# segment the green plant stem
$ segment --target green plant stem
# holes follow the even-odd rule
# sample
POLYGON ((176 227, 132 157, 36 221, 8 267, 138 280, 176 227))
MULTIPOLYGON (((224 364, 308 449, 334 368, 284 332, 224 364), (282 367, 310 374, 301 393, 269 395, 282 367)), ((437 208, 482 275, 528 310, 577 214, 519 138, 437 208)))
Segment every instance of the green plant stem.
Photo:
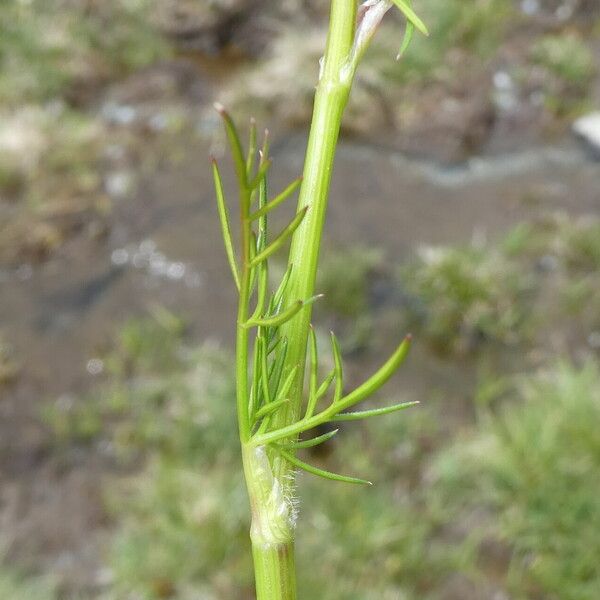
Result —
MULTIPOLYGON (((247 361, 248 357, 248 329, 241 326, 248 319, 249 285, 249 257, 247 253, 248 217, 242 200, 242 234, 244 250, 237 335, 237 393, 244 468, 252 511, 251 535, 258 600, 296 600, 296 590, 293 537, 294 531, 294 508, 290 503, 292 480, 290 463, 280 458, 268 456, 266 448, 249 445, 250 427, 247 403, 248 399, 247 361)), ((298 209, 308 211, 292 238, 289 263, 294 265, 285 297, 287 307, 299 299, 303 300, 313 296, 321 238, 325 217, 333 163, 343 112, 350 92, 351 76, 343 78, 343 68, 347 63, 353 43, 356 17, 356 0, 332 0, 329 31, 322 74, 317 88, 298 209)), ((273 426, 288 425, 298 418, 302 402, 302 386, 311 313, 311 306, 306 306, 282 328, 282 335, 287 339, 288 347, 283 376, 296 372, 290 392, 290 403, 277 412, 273 426)))
POLYGON ((257 600, 296 600, 296 586, 293 533, 294 525, 294 513, 280 481, 274 477, 271 463, 264 447, 255 448, 245 445, 242 449, 243 464, 251 508, 252 518, 250 534, 253 554, 257 600))
MULTIPOLYGON (((333 163, 343 114, 350 90, 351 77, 342 77, 347 66, 354 38, 356 15, 356 0, 332 0, 328 39, 321 76, 316 92, 312 119, 298 204, 299 211, 308 206, 308 212, 294 235, 290 249, 289 262, 293 267, 286 294, 287 302, 313 296, 322 234, 326 214, 333 163)), ((285 426, 295 421, 300 414, 308 334, 311 318, 311 307, 307 307, 281 329, 288 342, 288 349, 285 368, 286 373, 296 366, 298 370, 291 392, 290 407, 280 411, 274 425, 285 426)))
POLYGON ((296 594, 294 544, 290 542, 274 547, 270 546, 262 547, 253 543, 252 550, 254 563, 256 592, 257 600, 271 600, 275 599, 288 600, 296 600, 296 594))
POLYGON ((242 236, 242 270, 240 285, 240 291, 237 320, 236 343, 236 391, 238 423, 241 444, 247 443, 250 437, 250 417, 248 407, 249 390, 248 385, 248 360, 249 332, 245 324, 248 318, 250 295, 250 273, 249 264, 251 259, 250 252, 250 245, 252 241, 250 223, 248 218, 250 199, 250 195, 247 189, 243 189, 240 198, 240 209, 242 236))

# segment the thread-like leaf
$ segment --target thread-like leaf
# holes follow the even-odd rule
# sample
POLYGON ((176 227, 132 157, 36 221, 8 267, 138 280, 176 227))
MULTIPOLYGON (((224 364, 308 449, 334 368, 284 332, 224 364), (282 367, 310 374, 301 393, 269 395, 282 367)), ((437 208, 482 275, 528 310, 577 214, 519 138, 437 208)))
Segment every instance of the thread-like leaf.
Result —
POLYGON ((419 401, 414 401, 410 402, 406 402, 386 407, 368 410, 345 413, 340 413, 333 417, 330 421, 353 421, 371 417, 384 415, 403 410, 419 404, 419 401))
MULTIPOLYGON (((297 366, 295 366, 290 370, 283 384, 279 389, 279 383, 281 380, 282 370, 279 371, 277 381, 277 385, 271 389, 272 396, 275 396, 275 400, 272 404, 278 407, 290 401, 288 394, 293 383, 293 381, 297 371, 297 366)), ((256 434, 261 434, 265 432, 269 424, 270 419, 264 419, 259 428, 256 434)), ((265 412, 265 416, 270 416, 273 412, 269 410, 265 412)))
POLYGON ((301 300, 298 300, 291 304, 287 309, 276 315, 272 316, 253 319, 249 319, 243 326, 247 328, 256 326, 261 327, 277 327, 288 321, 292 318, 301 310, 305 303, 301 300))
POLYGON ((374 374, 370 378, 349 394, 341 399, 339 403, 342 410, 354 405, 370 396, 385 384, 404 361, 407 355, 411 345, 412 337, 407 335, 397 349, 383 366, 374 374))
POLYGON ((293 267, 292 262, 288 266, 280 284, 275 292, 273 296, 273 305, 278 307, 281 303, 291 275, 293 267))
POLYGON ((258 254, 251 260, 250 265, 251 268, 255 266, 264 260, 265 260, 282 247, 285 242, 292 236, 302 221, 308 209, 308 205, 297 213, 294 218, 273 241, 263 251, 258 254))
POLYGON ((227 206, 225 201, 222 181, 216 160, 212 160, 214 182, 216 194, 218 211, 220 219, 222 234, 225 246, 226 253, 234 281, 238 291, 240 291, 240 278, 236 261, 234 248, 230 225, 229 214, 227 206))
POLYGON ((331 439, 338 433, 339 429, 334 430, 326 433, 316 437, 305 440, 295 442, 291 442, 282 444, 277 444, 280 448, 296 450, 297 449, 304 449, 314 447, 323 443, 331 439))
POLYGON ((321 424, 332 420, 342 411, 361 401, 379 389, 392 375, 403 362, 408 352, 411 342, 410 334, 403 341, 395 352, 381 368, 368 380, 345 397, 341 398, 339 402, 333 403, 325 410, 309 418, 304 418, 299 421, 261 435, 253 436, 252 445, 263 445, 294 436, 302 432, 313 428, 321 424))
POLYGON ((221 116, 223 120, 228 140, 230 145, 235 168, 240 186, 244 189, 248 190, 248 179, 246 175, 246 164, 239 135, 232 119, 221 103, 215 103, 214 107, 221 116))
POLYGON ((263 144, 261 150, 259 151, 260 157, 261 162, 267 160, 269 155, 270 145, 270 133, 268 129, 264 129, 263 144))
POLYGON ((289 402, 291 400, 288 398, 281 398, 283 399, 265 405, 256 413, 255 418, 255 422, 259 421, 260 419, 273 414, 273 413, 283 405, 289 402))
POLYGON ((276 339, 268 348, 267 354, 269 355, 274 352, 274 351, 279 345, 282 341, 283 338, 281 337, 277 337, 276 339))
POLYGON ((335 378, 335 374, 336 372, 334 367, 325 378, 317 390, 316 395, 316 401, 320 400, 327 392, 332 382, 335 378))
POLYGON ((396 7, 402 12, 407 20, 414 25, 414 27, 418 30, 423 34, 427 36, 429 35, 428 29, 424 23, 413 10, 408 0, 391 0, 396 7))
POLYGON ((250 125, 248 149, 246 160, 246 175, 247 179, 250 179, 254 166, 255 159, 257 147, 257 135, 256 122, 254 118, 250 118, 250 125))
MULTIPOLYGON (((267 201, 267 179, 265 175, 262 179, 259 185, 259 197, 258 206, 260 210, 266 205, 267 201)), ((259 231, 264 232, 264 241, 266 246, 267 234, 267 215, 265 214, 260 216, 258 225, 259 231)), ((265 248, 264 247, 259 248, 259 251, 261 251, 265 248)))
POLYGON ((372 482, 358 478, 338 474, 328 471, 319 468, 304 462, 286 451, 282 449, 278 449, 279 453, 289 462, 293 465, 309 473, 331 480, 354 484, 367 485, 372 485, 372 482))
MULTIPOLYGON (((249 262, 251 265, 252 259, 257 255, 257 249, 259 241, 254 231, 251 231, 250 234, 249 255, 249 262)), ((249 280, 249 296, 253 293, 256 281, 257 275, 257 269, 253 267, 250 267, 249 280)))
POLYGON ((335 334, 331 331, 331 342, 333 351, 335 376, 335 386, 333 402, 335 404, 342 398, 343 388, 343 368, 340 347, 335 334))
POLYGON ((269 374, 269 388, 271 397, 277 397, 277 393, 279 388, 283 371, 283 368, 287 354, 288 343, 287 339, 283 339, 280 350, 277 354, 271 366, 269 374))
POLYGON ((272 159, 268 159, 261 163, 258 171, 256 175, 253 180, 249 184, 249 189, 253 190, 257 188, 266 175, 272 163, 272 159))
POLYGON ((309 386, 309 399, 316 398, 318 370, 318 351, 316 335, 314 328, 311 323, 309 331, 310 361, 309 386))
POLYGON ((256 409, 260 404, 260 384, 259 380, 260 376, 260 367, 262 347, 261 344, 260 336, 256 336, 254 344, 253 371, 252 370, 253 380, 250 389, 248 407, 248 413, 251 418, 256 409))
POLYGON ((265 405, 266 404, 271 404, 271 398, 268 383, 268 365, 267 346, 265 338, 262 336, 258 336, 260 349, 260 368, 261 386, 265 405))
POLYGON ((261 208, 250 215, 248 219, 254 220, 270 212, 285 201, 287 199, 298 189, 302 181, 302 176, 292 182, 278 195, 267 203, 261 208))
POLYGON ((293 383, 296 374, 298 369, 296 364, 290 371, 286 377, 281 387, 277 392, 276 401, 280 401, 287 397, 293 383))
POLYGON ((254 312, 251 319, 259 319, 264 310, 268 289, 268 262, 264 261, 259 267, 258 280, 258 289, 256 305, 254 312))
POLYGON ((407 21, 405 32, 403 38, 402 43, 396 57, 396 60, 400 60, 408 48, 412 40, 415 28, 411 21, 407 21))

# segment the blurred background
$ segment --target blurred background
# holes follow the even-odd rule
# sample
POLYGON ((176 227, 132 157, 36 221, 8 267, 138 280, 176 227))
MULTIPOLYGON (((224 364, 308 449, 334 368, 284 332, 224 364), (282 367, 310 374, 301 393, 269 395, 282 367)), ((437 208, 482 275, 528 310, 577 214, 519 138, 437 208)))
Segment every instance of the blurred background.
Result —
MULTIPOLYGON (((596 0, 415 0, 414 5, 431 30, 430 38, 417 37, 403 60, 394 62, 404 23, 390 14, 373 42, 353 92, 336 163, 319 285, 325 297, 314 309, 319 336, 333 327, 341 338, 350 389, 368 374, 408 330, 417 340, 407 363, 376 401, 421 400, 420 407, 373 422, 348 424, 336 439, 309 457, 316 465, 373 479, 375 486, 365 491, 300 475, 301 514, 297 536, 301 598, 332 600, 597 600, 600 593, 600 213, 600 2, 596 0)), ((235 298, 219 234, 208 157, 225 155, 224 139, 211 103, 218 99, 234 113, 244 131, 251 114, 272 133, 273 185, 276 190, 300 174, 313 92, 325 39, 328 1, 320 0, 2 0, 0 10, 0 597, 13 600, 244 600, 253 598, 246 498, 240 473, 233 407, 232 341, 235 298)))

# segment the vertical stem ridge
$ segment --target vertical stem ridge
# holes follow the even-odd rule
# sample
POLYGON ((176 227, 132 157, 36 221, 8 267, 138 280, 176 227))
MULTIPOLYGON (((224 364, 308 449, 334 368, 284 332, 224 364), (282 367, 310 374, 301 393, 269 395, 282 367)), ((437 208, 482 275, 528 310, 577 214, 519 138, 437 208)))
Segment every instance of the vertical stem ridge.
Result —
MULTIPOLYGON (((307 298, 313 296, 322 232, 324 225, 335 152, 343 114, 349 94, 351 82, 341 77, 350 55, 354 37, 356 14, 356 0, 332 0, 330 24, 322 75, 316 91, 313 113, 298 204, 298 210, 309 207, 307 214, 293 237, 288 262, 294 265, 286 293, 288 302, 298 298, 307 298)), ((282 329, 289 343, 285 372, 297 366, 298 370, 291 392, 292 401, 289 408, 279 411, 275 426, 285 426, 298 417, 301 407, 307 340, 312 309, 306 307, 282 329)))
POLYGON ((253 543, 252 548, 254 563, 257 600, 296 600, 295 559, 293 541, 276 545, 263 546, 253 543))

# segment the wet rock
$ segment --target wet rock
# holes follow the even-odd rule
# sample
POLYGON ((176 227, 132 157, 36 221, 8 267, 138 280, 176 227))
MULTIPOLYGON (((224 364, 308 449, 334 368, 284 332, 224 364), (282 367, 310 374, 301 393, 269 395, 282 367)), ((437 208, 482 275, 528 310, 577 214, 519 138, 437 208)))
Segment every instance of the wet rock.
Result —
POLYGON ((574 133, 586 143, 596 158, 600 159, 600 111, 597 111, 584 116, 575 121, 572 128, 574 133))

